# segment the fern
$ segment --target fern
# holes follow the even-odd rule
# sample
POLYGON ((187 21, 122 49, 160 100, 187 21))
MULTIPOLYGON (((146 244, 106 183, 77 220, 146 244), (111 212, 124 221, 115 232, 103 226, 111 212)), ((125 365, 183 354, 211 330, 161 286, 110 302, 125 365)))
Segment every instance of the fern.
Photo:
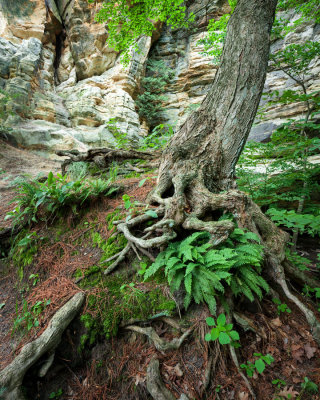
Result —
POLYGON ((255 233, 243 231, 237 227, 225 243, 214 250, 209 242, 210 236, 207 232, 196 232, 180 242, 171 243, 166 250, 160 253, 155 261, 144 274, 145 281, 163 268, 172 292, 184 287, 186 293, 183 306, 187 309, 193 299, 197 303, 206 302, 212 314, 216 313, 216 296, 223 296, 226 286, 230 287, 235 296, 245 295, 252 302, 255 295, 261 299, 263 295, 263 290, 267 292, 269 288, 268 284, 260 275, 263 256, 263 247, 259 244, 260 240, 255 233))

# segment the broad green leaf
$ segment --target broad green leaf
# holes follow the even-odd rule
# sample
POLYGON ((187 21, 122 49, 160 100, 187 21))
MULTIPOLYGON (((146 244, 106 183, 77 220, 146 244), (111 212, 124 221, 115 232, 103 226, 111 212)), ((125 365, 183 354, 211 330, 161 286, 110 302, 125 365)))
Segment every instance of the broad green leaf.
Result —
POLYGON ((210 326, 215 326, 216 324, 214 318, 210 317, 208 317, 207 316, 206 321, 209 327, 210 326))
POLYGON ((52 183, 54 178, 54 177, 52 172, 50 171, 48 175, 47 182, 49 187, 52 183))
POLYGON ((217 325, 222 326, 224 326, 226 323, 226 318, 225 313, 224 315, 223 313, 219 315, 217 319, 217 325))
POLYGON ((233 330, 229 332, 229 334, 232 340, 235 341, 240 340, 240 338, 238 332, 234 330, 233 330))
POLYGON ((141 180, 138 185, 140 187, 142 187, 148 178, 145 178, 141 180))
POLYGON ((224 332, 220 332, 219 336, 219 340, 220 344, 224 345, 227 344, 231 343, 231 340, 228 334, 224 332))
POLYGON ((257 370, 261 375, 265 369, 265 364, 263 360, 261 359, 259 359, 255 361, 255 366, 257 370))
POLYGON ((213 328, 211 331, 211 338, 213 341, 216 340, 219 336, 220 332, 218 328, 213 328))

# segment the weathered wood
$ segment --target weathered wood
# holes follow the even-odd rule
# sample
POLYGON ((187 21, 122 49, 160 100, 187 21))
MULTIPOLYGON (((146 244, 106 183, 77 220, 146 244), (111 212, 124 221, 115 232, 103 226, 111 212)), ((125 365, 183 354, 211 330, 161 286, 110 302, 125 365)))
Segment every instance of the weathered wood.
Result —
POLYGON ((254 120, 264 85, 268 62, 270 37, 270 33, 273 22, 277 0, 240 0, 229 21, 227 35, 222 57, 222 61, 213 83, 199 110, 191 114, 181 128, 171 139, 162 156, 158 179, 158 184, 153 197, 153 201, 158 202, 169 188, 174 190, 176 201, 172 206, 176 208, 176 213, 194 196, 196 191, 192 189, 196 186, 202 185, 211 192, 216 193, 233 187, 235 166, 244 146, 254 120))
POLYGON ((21 386, 24 376, 30 367, 36 363, 40 358, 42 356, 53 351, 59 344, 63 333, 67 327, 79 311, 83 303, 85 296, 83 292, 78 292, 62 307, 58 310, 49 323, 45 331, 35 340, 24 346, 18 356, 5 368, 0 373, 0 379, 1 399, 8 400, 24 400, 24 397, 21 391, 21 386))
POLYGON ((69 157, 69 159, 64 160, 61 167, 62 169, 62 173, 65 174, 67 166, 73 162, 91 162, 95 163, 98 167, 102 168, 106 168, 112 161, 120 161, 132 159, 137 159, 150 160, 154 158, 154 154, 144 151, 131 150, 126 150, 110 148, 98 148, 94 149, 90 149, 86 152, 81 153, 76 150, 62 150, 56 151, 56 155, 63 157, 69 157))

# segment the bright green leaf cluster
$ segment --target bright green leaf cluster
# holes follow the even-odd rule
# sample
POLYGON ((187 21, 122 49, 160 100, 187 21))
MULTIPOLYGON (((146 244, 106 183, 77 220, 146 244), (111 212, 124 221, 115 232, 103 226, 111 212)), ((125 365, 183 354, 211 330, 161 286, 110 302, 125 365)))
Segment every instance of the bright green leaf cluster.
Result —
POLYGON ((147 270, 144 277, 148 279, 163 267, 172 291, 178 290, 183 283, 186 293, 184 303, 186 310, 193 299, 197 303, 206 302, 212 314, 216 313, 216 297, 224 293, 225 286, 229 286, 234 295, 245 295, 250 301, 254 301, 254 294, 262 298, 262 289, 268 291, 269 287, 264 279, 260 276, 263 253, 262 246, 258 243, 259 237, 253 233, 236 228, 228 240, 217 248, 213 248, 209 242, 210 236, 207 232, 196 232, 182 241, 171 243, 166 250, 160 253, 155 261, 147 270))
POLYGON ((254 353, 254 356, 259 358, 253 363, 251 362, 249 360, 247 364, 241 364, 240 367, 246 371, 248 377, 253 377, 255 370, 259 373, 262 374, 266 368, 266 364, 270 366, 273 361, 274 363, 274 359, 270 354, 264 355, 260 353, 254 353))
POLYGON ((37 219, 43 219, 47 221, 54 216, 58 212, 70 208, 75 213, 77 209, 77 205, 82 205, 89 197, 97 197, 102 194, 109 196, 118 188, 111 185, 113 177, 105 180, 101 178, 73 181, 69 181, 67 175, 63 176, 58 173, 55 177, 51 171, 45 182, 39 182, 38 180, 28 181, 21 179, 17 184, 17 189, 18 195, 14 198, 12 202, 19 202, 15 209, 7 214, 6 218, 13 218, 14 225, 23 221, 29 224, 39 221, 37 219))
POLYGON ((230 344, 234 345, 236 341, 241 340, 237 331, 233 330, 233 324, 226 324, 226 317, 223 313, 218 316, 216 321, 211 317, 207 317, 206 321, 208 325, 213 327, 210 333, 206 333, 205 340, 208 341, 214 341, 218 339, 221 345, 230 344))
POLYGON ((129 65, 130 57, 129 49, 133 46, 136 51, 140 51, 137 42, 138 38, 142 36, 151 36, 155 29, 156 21, 165 22, 174 29, 180 27, 187 27, 189 23, 193 21, 193 15, 186 19, 186 7, 183 0, 134 0, 130 2, 123 0, 115 1, 105 1, 96 16, 97 22, 103 23, 107 23, 107 29, 108 33, 107 44, 117 51, 123 51, 122 60, 125 65, 129 65))

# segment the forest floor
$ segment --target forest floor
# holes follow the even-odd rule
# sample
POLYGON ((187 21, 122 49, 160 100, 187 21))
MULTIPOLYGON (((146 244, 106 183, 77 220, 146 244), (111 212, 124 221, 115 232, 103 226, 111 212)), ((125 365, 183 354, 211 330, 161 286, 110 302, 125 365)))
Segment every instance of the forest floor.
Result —
MULTIPOLYGON (((159 360, 162 380, 177 400, 184 394, 190 399, 227 400, 250 400, 250 395, 229 354, 228 348, 215 342, 205 342, 204 337, 209 330, 205 320, 211 314, 205 305, 193 305, 180 316, 179 299, 175 299, 174 307, 163 279, 145 283, 137 273, 146 259, 145 255, 131 252, 113 275, 105 277, 103 261, 123 247, 124 243, 111 222, 125 214, 122 197, 125 193, 138 203, 143 203, 156 180, 148 179, 142 186, 138 184, 144 176, 117 180, 120 190, 113 198, 102 197, 79 210, 76 216, 69 212, 49 225, 40 221, 31 228, 40 239, 35 246, 32 262, 24 267, 22 280, 18 278, 19 266, 0 258, 0 370, 7 365, 25 344, 42 333, 53 314, 78 291, 85 291, 87 300, 80 317, 75 319, 65 333, 55 355, 54 364, 44 378, 38 378, 37 372, 42 360, 29 371, 24 381, 25 392, 30 399, 117 400, 152 399, 146 388, 147 366, 155 355, 159 360), (158 351, 145 336, 127 329, 132 320, 143 327, 151 325, 160 337, 170 341, 192 327, 192 333, 178 350, 158 351), (39 316, 39 326, 26 330, 23 306, 50 299, 50 304, 44 308, 39 316), (149 303, 155 315, 145 317, 143 303, 149 303), (101 322, 86 329, 83 323, 92 317, 101 322), (160 302, 166 303, 170 313, 169 318, 161 312, 160 302), (13 335, 13 326, 19 315, 22 320, 13 335), (158 302, 154 307, 151 298, 155 295, 158 302), (111 314, 112 306, 116 311, 111 314)), ((261 374, 255 373, 249 380, 259 400, 320 399, 318 394, 309 394, 300 387, 306 377, 320 386, 320 350, 311 335, 307 322, 294 305, 288 304, 292 313, 280 312, 269 294, 260 302, 238 301, 236 310, 241 318, 247 322, 247 328, 236 324, 235 329, 239 332, 241 346, 237 351, 240 363, 254 362, 257 358, 253 353, 271 354, 275 361, 261 374)), ((40 172, 59 171, 59 162, 42 160, 37 156, 7 146, 1 155, 0 166, 5 172, 0 178, 0 228, 11 223, 3 219, 12 206, 8 204, 15 194, 8 186, 8 182, 26 172, 35 177, 40 172)), ((313 259, 320 248, 319 242, 302 238, 298 250, 313 259)), ((292 287, 298 297, 303 298, 317 314, 313 303, 301 294, 301 288, 292 287)))

